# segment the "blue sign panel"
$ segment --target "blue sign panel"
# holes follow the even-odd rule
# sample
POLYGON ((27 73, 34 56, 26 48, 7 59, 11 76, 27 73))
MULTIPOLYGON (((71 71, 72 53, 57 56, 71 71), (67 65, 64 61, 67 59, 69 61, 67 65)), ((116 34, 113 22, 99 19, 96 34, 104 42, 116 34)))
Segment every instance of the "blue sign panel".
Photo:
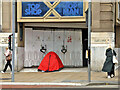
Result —
POLYGON ((45 13, 50 9, 42 2, 22 2, 22 17, 41 17, 45 15, 45 13))
POLYGON ((75 2, 60 2, 55 9, 61 16, 83 16, 83 2, 77 1, 75 2))
POLYGON ((52 4, 55 2, 50 2, 52 4))

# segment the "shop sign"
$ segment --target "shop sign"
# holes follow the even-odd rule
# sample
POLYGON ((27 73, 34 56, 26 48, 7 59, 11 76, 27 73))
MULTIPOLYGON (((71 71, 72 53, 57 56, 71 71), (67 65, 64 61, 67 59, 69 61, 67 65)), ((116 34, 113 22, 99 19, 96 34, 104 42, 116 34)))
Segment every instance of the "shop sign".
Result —
POLYGON ((42 2, 22 2, 22 17, 39 17, 42 16, 40 17, 44 16, 44 14, 50 9, 42 2))
POLYGON ((61 16, 83 16, 83 2, 77 1, 79 2, 75 1, 77 2, 60 2, 55 9, 61 16))
MULTIPOLYGON (((76 1, 72 2, 66 1, 67 2, 63 1, 65 2, 61 2, 53 9, 56 11, 62 16, 83 16, 83 2, 81 1, 76 1)), ((43 2, 22 2, 22 17, 43 17, 47 12, 50 8, 48 8, 46 4, 43 2)))

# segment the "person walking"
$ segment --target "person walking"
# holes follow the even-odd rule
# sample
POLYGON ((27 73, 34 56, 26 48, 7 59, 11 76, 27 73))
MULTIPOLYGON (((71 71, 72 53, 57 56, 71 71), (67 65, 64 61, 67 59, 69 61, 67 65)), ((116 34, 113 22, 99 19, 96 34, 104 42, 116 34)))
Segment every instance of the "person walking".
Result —
POLYGON ((12 55, 11 51, 7 48, 9 47, 6 47, 6 52, 4 54, 6 58, 6 60, 7 62, 3 71, 1 71, 1 73, 5 73, 8 67, 9 66, 12 72, 12 64, 11 66, 12 55))
POLYGON ((116 52, 111 48, 111 44, 108 49, 107 47, 106 54, 106 62, 105 60, 104 65, 102 69, 103 72, 107 72, 107 78, 113 78, 115 75, 114 68, 115 64, 113 62, 113 55, 117 56, 116 55, 116 52))

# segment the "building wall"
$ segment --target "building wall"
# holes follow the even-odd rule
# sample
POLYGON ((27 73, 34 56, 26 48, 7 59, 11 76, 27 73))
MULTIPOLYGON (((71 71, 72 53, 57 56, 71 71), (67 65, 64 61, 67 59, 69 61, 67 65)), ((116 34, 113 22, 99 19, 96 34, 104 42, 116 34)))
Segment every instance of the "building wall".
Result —
MULTIPOLYGON (((2 0, 0 0, 0 25, 2 25, 2 28, 0 32, 0 70, 3 70, 4 66, 5 68, 6 59, 5 61, 5 56, 2 54, 5 52, 5 48, 8 47, 8 36, 11 34, 12 30, 12 3, 8 1, 7 3, 5 0, 5 2, 2 0)), ((24 49, 22 47, 20 51, 19 49, 21 48, 18 48, 17 42, 18 43, 17 37, 19 36, 16 34, 15 34, 15 47, 16 45, 15 50, 15 71, 18 71, 22 69, 22 64, 23 66, 22 60, 24 59, 22 59, 24 52, 23 53, 24 49), (17 58, 18 57, 20 58, 17 58)))
POLYGON ((2 2, 2 32, 11 32, 11 19, 12 21, 11 12, 11 2, 2 2))
POLYGON ((19 70, 23 69, 24 65, 24 53, 25 55, 24 51, 24 47, 17 47, 17 71, 21 71, 19 70))
POLYGON ((120 2, 117 2, 116 5, 116 46, 115 44, 116 48, 120 48, 120 37, 119 39, 120 35, 120 2))
POLYGON ((91 35, 91 44, 92 42, 91 47, 91 66, 92 70, 97 71, 101 71, 106 58, 105 53, 107 48, 108 48, 110 42, 113 47, 114 45, 114 41, 113 43, 114 39, 114 33, 110 32, 92 32, 91 35))
MULTIPOLYGON (((8 36, 12 33, 0 33, 0 71, 4 69, 6 61, 5 58, 4 54, 5 52, 5 48, 8 47, 8 36)), ((18 50, 19 48, 17 46, 17 34, 15 34, 15 70, 18 70, 16 71, 20 70, 20 67, 21 63, 19 63, 17 59, 17 55, 21 52, 22 52, 22 49, 19 53, 18 50)), ((21 57, 22 59, 22 55, 21 54, 19 55, 21 60, 22 61, 21 57)))
POLYGON ((119 25, 116 29, 116 48, 120 48, 120 27, 119 25))
MULTIPOLYGON (((110 3, 105 3, 93 2, 92 5, 92 38, 91 38, 92 40, 91 45, 92 43, 91 47, 92 45, 92 51, 91 56, 92 54, 91 61, 91 66, 92 70, 101 71, 101 69, 105 60, 105 51, 107 47, 109 44, 109 42, 113 44, 114 47, 114 20, 113 16, 114 14, 113 7, 114 9, 114 4, 110 3), (101 35, 101 37, 96 38, 98 35, 98 33, 100 37, 101 35), (107 38, 103 38, 107 35, 106 34, 108 35, 107 38), (102 63, 98 65, 97 63, 102 63), (98 56, 101 55, 101 57, 98 56)), ((11 2, 2 2, 2 14, 1 13, 0 15, 2 15, 2 19, 1 20, 1 16, 0 19, 2 22, 0 24, 2 23, 2 32, 4 33, 13 31, 11 30, 11 26, 12 15, 11 10, 12 12, 11 6, 12 5, 11 2)), ((24 53, 24 27, 23 30, 23 40, 21 41, 19 40, 20 36, 19 23, 18 25, 18 37, 17 42, 18 40, 18 45, 19 49, 18 50, 18 55, 21 51, 22 52, 24 53)), ((116 34, 116 46, 117 48, 120 47, 120 42, 117 41, 120 41, 119 39, 120 35, 119 32, 120 34, 120 27, 117 27, 116 34)), ((24 56, 22 55, 24 54, 20 54, 17 59, 22 63, 23 63, 24 56)), ((20 69, 22 68, 22 64, 20 65, 20 69)), ((0 2, 0 6, 1 8, 1 4, 0 2)), ((28 20, 31 21, 31 20, 32 19, 28 20)), ((18 9, 19 11, 19 8, 18 9)))
MULTIPOLYGON (((110 2, 111 3, 107 2, 106 3, 100 2, 102 3, 98 2, 93 2, 92 5, 92 24, 91 41, 92 39, 91 46, 92 47, 91 50, 92 50, 91 53, 91 66, 92 70, 99 71, 101 71, 103 64, 105 60, 105 51, 109 44, 111 43, 113 46, 114 48, 114 40, 115 42, 114 37, 114 4, 110 2), (98 64, 99 63, 101 64, 98 64)), ((37 23, 41 22, 42 24, 43 20, 42 22, 38 20, 34 19, 30 19, 28 21, 28 18, 24 19, 22 17, 22 20, 19 13, 21 12, 18 12, 18 23, 21 22, 31 22, 31 20, 33 20, 33 22, 39 22, 37 23)), ((25 42, 21 42, 20 46, 24 46, 23 43, 25 42)), ((51 21, 49 18, 50 22, 52 22, 52 18, 51 21)), ((20 11, 20 8, 17 9, 20 11)), ((60 20, 56 22, 58 22, 61 20, 59 19, 60 20)), ((47 19, 46 22, 48 22, 47 19)), ((19 3, 18 6, 20 5, 19 3)), ((56 20, 55 18, 54 20, 56 20)), ((62 20, 61 22, 63 22, 62 20)))
POLYGON ((2 1, 0 0, 0 31, 1 33, 2 23, 2 1))
POLYGON ((114 40, 115 42, 114 37, 114 10, 113 12, 114 4, 112 3, 106 3, 108 2, 104 3, 94 2, 92 4, 92 26, 91 41, 91 69, 97 71, 101 71, 105 60, 105 52, 109 44, 112 44, 113 48, 114 46, 114 40))
POLYGON ((22 26, 20 27, 20 23, 17 23, 17 31, 18 31, 18 37, 17 37, 17 41, 18 41, 18 47, 24 47, 24 41, 25 41, 25 27, 23 23, 22 26), (22 40, 20 40, 20 33, 22 33, 22 40), (20 29, 20 28, 22 28, 20 29), (21 31, 21 30, 23 30, 21 31))
POLYGON ((113 4, 109 3, 105 3, 93 2, 92 5, 92 32, 113 32, 113 10, 112 7, 113 9, 113 4))

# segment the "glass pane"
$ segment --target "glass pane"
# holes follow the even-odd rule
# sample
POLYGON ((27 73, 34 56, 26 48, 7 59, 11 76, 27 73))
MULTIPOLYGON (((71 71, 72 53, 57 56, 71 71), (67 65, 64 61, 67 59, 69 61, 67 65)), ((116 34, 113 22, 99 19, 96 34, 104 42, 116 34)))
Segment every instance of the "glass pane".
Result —
POLYGON ((41 15, 41 17, 45 15, 45 13, 50 9, 42 2, 22 2, 22 17, 38 17, 36 16, 40 17, 41 15))
POLYGON ((52 2, 54 1, 50 2, 52 4, 55 2, 52 2))
POLYGON ((61 16, 83 16, 83 2, 81 1, 76 1, 74 2, 60 2, 55 9, 61 16))
POLYGON ((54 17, 53 13, 49 16, 54 17))

